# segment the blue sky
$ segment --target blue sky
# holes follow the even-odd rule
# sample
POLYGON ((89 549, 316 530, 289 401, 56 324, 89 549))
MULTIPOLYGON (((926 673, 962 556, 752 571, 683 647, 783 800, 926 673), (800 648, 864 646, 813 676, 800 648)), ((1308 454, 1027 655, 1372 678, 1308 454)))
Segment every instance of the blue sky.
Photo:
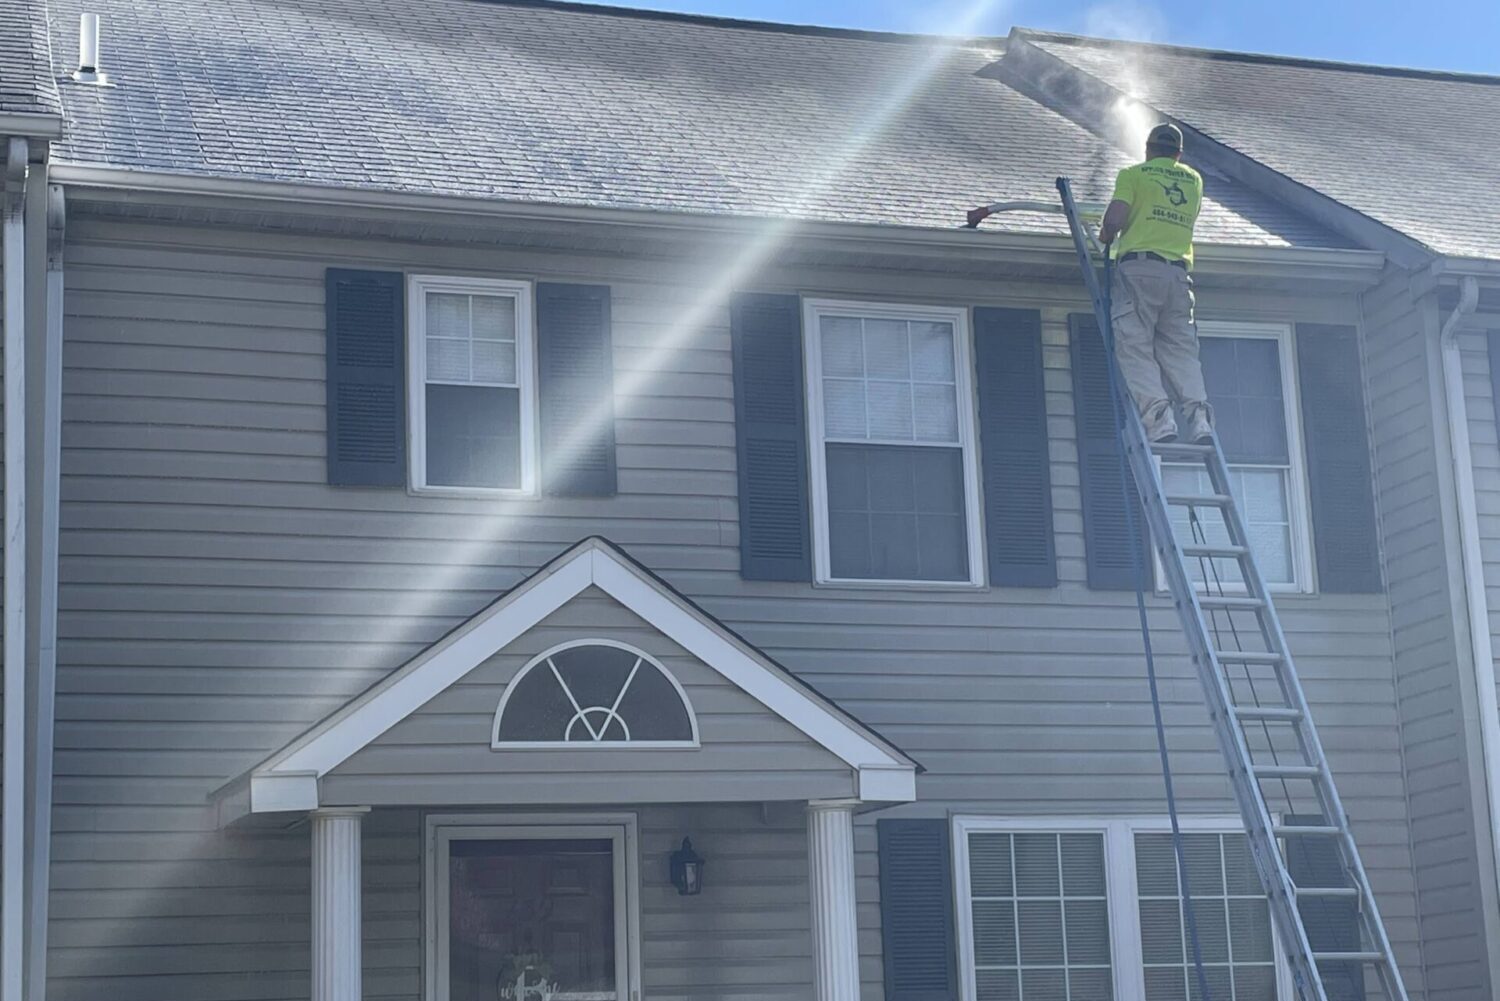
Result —
MULTIPOLYGON (((995 0, 977 22, 974 33, 1003 34, 1013 25, 1196 46, 1437 69, 1500 74, 1500 0, 1178 0, 1174 3, 1145 0, 995 0)), ((903 31, 941 31, 960 21, 977 0, 631 0, 617 5, 789 22, 903 31)))

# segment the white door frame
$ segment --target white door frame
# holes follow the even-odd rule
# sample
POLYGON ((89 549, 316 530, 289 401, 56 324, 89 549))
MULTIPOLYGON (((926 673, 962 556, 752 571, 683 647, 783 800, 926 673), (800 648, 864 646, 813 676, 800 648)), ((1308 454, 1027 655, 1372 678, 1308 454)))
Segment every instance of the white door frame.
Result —
POLYGON ((630 813, 562 813, 528 814, 456 813, 426 815, 424 825, 424 1001, 448 1001, 448 845, 455 840, 511 839, 519 840, 570 839, 609 839, 613 844, 615 903, 616 982, 624 991, 618 1001, 640 1001, 640 958, 639 845, 637 815, 630 813))

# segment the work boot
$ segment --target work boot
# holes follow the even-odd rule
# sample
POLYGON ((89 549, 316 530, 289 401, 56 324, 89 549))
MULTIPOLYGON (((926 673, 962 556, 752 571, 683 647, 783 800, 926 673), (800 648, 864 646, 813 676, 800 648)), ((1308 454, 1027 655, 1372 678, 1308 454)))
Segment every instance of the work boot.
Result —
POLYGON ((1188 434, 1189 440, 1196 444, 1210 444, 1213 439, 1213 431, 1212 408, 1206 403, 1189 403, 1185 407, 1185 416, 1188 422, 1188 434))
POLYGON ((1159 401, 1148 406, 1142 416, 1146 435, 1152 443, 1161 443, 1176 441, 1178 431, 1172 407, 1168 401, 1159 401))

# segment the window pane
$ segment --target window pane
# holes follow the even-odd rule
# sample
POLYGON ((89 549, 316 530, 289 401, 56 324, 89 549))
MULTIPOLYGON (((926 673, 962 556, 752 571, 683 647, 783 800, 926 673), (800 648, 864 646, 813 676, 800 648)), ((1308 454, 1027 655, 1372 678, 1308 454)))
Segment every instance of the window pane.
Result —
POLYGON ((861 381, 824 378, 824 396, 823 400, 825 435, 830 438, 851 438, 861 439, 869 437, 866 411, 865 384, 861 381))
POLYGON ((967 534, 964 504, 962 457, 959 449, 841 444, 826 445, 831 575, 841 579, 942 580, 968 580, 967 534))
POLYGON ((516 336, 516 299, 510 296, 476 295, 471 298, 473 314, 472 321, 473 338, 492 340, 514 340, 516 336))
POLYGON ((908 441, 913 440, 913 404, 911 383, 870 381, 867 385, 870 438, 878 439, 908 441))
POLYGON ((499 723, 498 736, 502 743, 681 742, 692 741, 692 723, 688 709, 669 678, 656 665, 633 651, 605 645, 584 645, 560 651, 533 665, 513 683, 499 723))
POLYGON ((454 999, 496 998, 498 990, 509 988, 513 996, 518 981, 538 996, 587 997, 609 1001, 619 997, 616 981, 615 909, 612 844, 609 840, 457 840, 450 842, 448 919, 450 996, 454 999))
POLYGON ((944 322, 912 322, 911 327, 912 353, 912 369, 914 378, 921 381, 944 382, 953 382, 955 373, 952 324, 944 322))
MULTIPOLYGON (((1295 580, 1289 513, 1289 470, 1257 467, 1230 467, 1231 489, 1262 575, 1268 584, 1291 585, 1295 580)), ((1173 504, 1170 513, 1178 542, 1185 543, 1202 539, 1210 543, 1228 543, 1228 529, 1219 508, 1204 507, 1193 509, 1173 504)), ((1190 559, 1188 563, 1189 574, 1202 586, 1214 591, 1221 586, 1243 586, 1235 561, 1190 559)), ((1166 465, 1162 467, 1163 483, 1168 492, 1176 494, 1213 494, 1207 471, 1197 467, 1166 465)))
POLYGON ((473 381, 477 383, 496 383, 510 385, 515 385, 517 372, 516 357, 516 346, 514 341, 474 341, 473 346, 473 381))
POLYGON ((469 313, 469 295, 429 292, 426 299, 426 335, 432 337, 449 337, 467 340, 470 336, 469 313))
POLYGON ((1207 336, 1200 341, 1200 354, 1210 401, 1215 408, 1216 426, 1227 460, 1231 463, 1257 463, 1284 464, 1289 461, 1288 455, 1279 343, 1275 339, 1207 336))
POLYGON ((908 325, 905 321, 866 319, 864 323, 864 339, 866 374, 869 378, 909 380, 911 375, 910 364, 910 352, 907 329, 908 325))
POLYGON ((975 896, 998 896, 1009 897, 1013 895, 1013 882, 1011 876, 1011 853, 1010 834, 974 833, 969 835, 969 862, 972 891, 975 896))
POLYGON ((471 373, 469 341, 432 337, 426 339, 426 379, 453 382, 469 382, 471 373))
POLYGON ((958 443, 958 418, 956 398, 953 385, 917 384, 914 388, 915 436, 917 441, 958 443))
POLYGON ((426 469, 428 485, 504 488, 518 488, 521 484, 520 457, 520 410, 519 391, 514 389, 429 384, 426 388, 426 469))
POLYGON ((974 955, 978 965, 1014 965, 1018 962, 1015 905, 1013 900, 976 900, 973 904, 974 955))

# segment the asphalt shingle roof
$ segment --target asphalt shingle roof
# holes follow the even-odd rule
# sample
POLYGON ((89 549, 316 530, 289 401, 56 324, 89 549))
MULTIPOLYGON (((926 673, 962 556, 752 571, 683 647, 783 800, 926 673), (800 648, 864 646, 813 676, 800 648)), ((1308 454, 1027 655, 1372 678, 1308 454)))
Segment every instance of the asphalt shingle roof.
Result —
MULTIPOLYGON (((1081 198, 1102 199, 1126 155, 979 71, 999 57, 999 43, 922 41, 522 2, 474 0, 216 0, 86 0, 101 17, 102 61, 117 88, 64 85, 68 134, 55 150, 57 160, 196 174, 548 203, 951 228, 974 204, 1002 198, 1055 199, 1054 177, 1073 174, 1081 198)), ((1259 194, 1212 176, 1198 237, 1203 241, 1255 245, 1346 245, 1342 239, 1259 194)), ((52 0, 55 46, 75 32, 82 0, 52 0)), ((1032 214, 1001 217, 985 226, 1057 233, 1059 218, 1032 214)))
POLYGON ((1025 31, 1018 33, 1033 44, 1237 150, 1445 254, 1500 259, 1500 77, 1401 70, 1095 40, 1025 31))
POLYGON ((43 0, 0 0, 0 113, 59 115, 62 107, 51 66, 48 45, 46 6, 43 0))

